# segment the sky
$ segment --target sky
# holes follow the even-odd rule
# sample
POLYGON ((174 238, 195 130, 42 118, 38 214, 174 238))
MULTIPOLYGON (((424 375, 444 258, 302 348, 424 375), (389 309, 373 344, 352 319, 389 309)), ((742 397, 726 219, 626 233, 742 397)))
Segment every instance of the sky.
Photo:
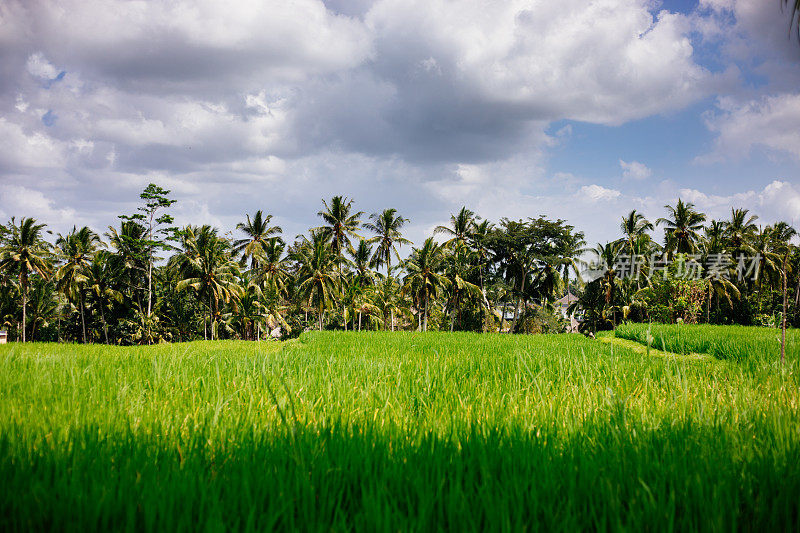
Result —
POLYGON ((392 206, 410 221, 406 235, 418 244, 463 205, 491 220, 545 216, 565 219, 585 233, 589 245, 617 238, 621 217, 634 208, 654 220, 680 197, 720 220, 734 207, 749 207, 764 225, 781 219, 800 227, 800 45, 777 1, 751 0, 500 0, 241 0, 233 3, 204 0, 0 0, 0 218, 34 216, 59 233, 86 224, 100 232, 136 208, 139 192, 151 181, 171 190, 177 223, 210 223, 226 233, 259 208, 272 214, 289 239, 317 224, 323 198, 344 194, 366 215, 392 206))

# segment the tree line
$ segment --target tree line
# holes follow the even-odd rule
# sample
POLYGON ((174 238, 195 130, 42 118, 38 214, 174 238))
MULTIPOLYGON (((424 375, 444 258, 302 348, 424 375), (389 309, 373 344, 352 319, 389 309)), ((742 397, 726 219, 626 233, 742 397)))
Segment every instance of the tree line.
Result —
POLYGON ((355 209, 353 200, 338 195, 322 203, 318 226, 290 240, 263 210, 246 216, 231 237, 208 225, 175 227, 170 211, 174 203, 169 191, 151 183, 140 195, 140 207, 101 234, 86 226, 55 236, 33 218, 12 219, 0 229, 0 318, 11 339, 119 344, 143 344, 200 339, 246 339, 287 338, 308 329, 435 330, 519 333, 565 332, 570 323, 553 303, 567 293, 577 295, 572 307, 585 331, 610 328, 622 320, 639 320, 773 324, 785 315, 796 325, 800 286, 796 273, 800 255, 792 243, 795 231, 785 222, 761 227, 747 209, 733 209, 729 221, 710 221, 691 204, 681 200, 654 224, 635 211, 622 218, 620 239, 588 249, 584 234, 563 220, 540 217, 492 223, 464 207, 417 247, 402 234, 409 221, 391 207, 368 215, 355 209), (710 273, 710 260, 723 253, 759 256, 758 273, 742 281, 733 276, 736 264, 725 265, 731 276, 708 275, 683 280, 678 271, 690 261, 710 273), (642 257, 641 275, 635 279, 618 275, 621 257, 642 257), (596 280, 585 277, 588 263, 604 266, 596 280), (672 259, 671 267, 658 269, 650 258, 658 256, 672 259), (661 245, 651 235, 657 226, 664 226, 665 240, 661 245), (788 286, 797 287, 790 302, 780 301, 788 286))

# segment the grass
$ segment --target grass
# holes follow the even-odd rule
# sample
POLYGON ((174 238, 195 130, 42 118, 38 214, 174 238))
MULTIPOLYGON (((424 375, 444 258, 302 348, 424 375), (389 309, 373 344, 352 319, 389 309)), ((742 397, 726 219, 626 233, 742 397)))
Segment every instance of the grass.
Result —
POLYGON ((34 344, 0 346, 0 530, 258 530, 290 528, 307 530, 508 529, 795 529, 800 528, 800 414, 796 363, 781 370, 766 362, 745 366, 726 361, 656 357, 574 336, 523 336, 429 333, 314 333, 292 343, 203 342, 136 348, 34 344))
MULTIPOLYGON (((670 325, 660 324, 643 324, 629 323, 618 326, 614 333, 616 337, 632 340, 647 345, 647 336, 649 331, 652 337, 650 344, 654 348, 682 354, 694 353, 711 355, 719 359, 731 360, 741 363, 753 363, 755 367, 777 361, 780 356, 781 330, 772 328, 737 326, 721 326, 674 324, 670 325)), ((786 339, 786 358, 796 362, 800 357, 800 331, 788 329, 786 339)))

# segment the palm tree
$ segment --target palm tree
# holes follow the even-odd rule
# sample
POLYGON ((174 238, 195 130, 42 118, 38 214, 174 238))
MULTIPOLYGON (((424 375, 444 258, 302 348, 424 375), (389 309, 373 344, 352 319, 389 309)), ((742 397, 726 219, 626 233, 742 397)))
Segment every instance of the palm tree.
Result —
POLYGON ((488 307, 488 301, 485 295, 484 279, 486 266, 490 258, 490 250, 488 244, 489 239, 494 226, 489 220, 484 220, 480 223, 474 222, 472 227, 468 235, 468 244, 475 252, 478 265, 478 271, 479 285, 485 301, 488 307))
POLYGON ((752 248, 750 244, 758 232, 758 227, 755 223, 759 217, 755 215, 749 215, 749 210, 745 209, 737 209, 731 208, 731 219, 724 223, 724 234, 729 244, 735 258, 742 254, 752 252, 752 248))
POLYGON ((420 249, 414 248, 405 266, 407 273, 404 280, 404 288, 421 296, 420 301, 423 308, 422 330, 427 331, 429 304, 431 298, 435 298, 439 292, 449 284, 448 279, 441 273, 444 267, 444 254, 441 246, 429 237, 420 249))
MULTIPOLYGON (((347 248, 348 252, 352 250, 351 238, 360 238, 357 232, 363 212, 359 211, 351 214, 352 201, 343 196, 334 196, 329 204, 323 199, 324 210, 318 212, 318 216, 322 218, 326 225, 316 228, 322 236, 330 241, 330 245, 336 256, 338 267, 339 278, 342 278, 343 249, 347 248)), ((346 320, 343 327, 347 329, 346 320)), ((343 315, 345 310, 343 307, 343 315)))
POLYGON ((146 228, 137 222, 132 220, 121 222, 119 230, 111 226, 107 227, 109 231, 104 235, 108 238, 110 247, 114 252, 109 258, 110 265, 115 272, 116 279, 127 287, 129 298, 135 302, 142 309, 141 292, 145 290, 144 281, 148 265, 147 249, 144 244, 146 233, 146 228))
POLYGON ((612 321, 613 323, 614 312, 613 303, 618 281, 615 270, 615 266, 619 255, 619 242, 612 242, 604 245, 599 243, 592 251, 595 256, 595 264, 602 270, 603 274, 600 279, 605 305, 602 314, 603 318, 607 318, 608 309, 612 311, 612 321))
POLYGON ((31 327, 30 338, 34 339, 38 324, 45 328, 55 318, 59 318, 59 312, 61 308, 55 289, 54 284, 49 281, 40 278, 31 285, 28 303, 30 310, 28 318, 31 327))
POLYGON ((232 259, 230 246, 227 240, 219 237, 215 228, 205 225, 201 227, 188 226, 180 232, 183 249, 171 259, 172 267, 179 271, 182 279, 177 286, 177 290, 192 290, 200 301, 208 303, 211 332, 211 340, 215 339, 215 325, 220 317, 219 304, 238 300, 243 291, 238 282, 239 268, 237 262, 232 259))
POLYGON ((345 248, 352 249, 351 238, 360 238, 357 233, 360 223, 360 218, 364 213, 360 211, 351 213, 353 201, 341 196, 334 196, 329 204, 323 199, 325 209, 318 212, 318 216, 322 218, 326 225, 316 228, 328 241, 339 261, 343 259, 343 252, 345 248))
POLYGON ((444 272, 447 278, 450 291, 447 306, 450 310, 450 330, 454 331, 456 318, 460 328, 462 323, 461 308, 463 299, 476 298, 483 304, 482 298, 483 294, 478 286, 466 280, 471 276, 476 267, 473 263, 476 254, 462 241, 456 241, 446 256, 444 272))
POLYGON ((251 267, 255 268, 257 264, 257 251, 265 246, 265 243, 273 239, 282 232, 282 228, 278 226, 269 226, 273 215, 268 215, 264 216, 262 210, 258 210, 251 220, 250 214, 246 215, 246 222, 238 223, 236 228, 246 234, 246 238, 236 240, 233 245, 233 253, 242 253, 242 265, 246 264, 247 259, 251 258, 251 267))
POLYGON ((468 209, 464 205, 456 215, 451 214, 450 219, 451 227, 440 225, 434 229, 434 234, 442 233, 452 237, 444 243, 448 246, 455 242, 465 242, 477 219, 474 212, 468 209))
POLYGON ((752 251, 754 252, 757 263, 756 268, 756 277, 757 291, 756 295, 758 312, 761 313, 762 303, 762 292, 764 280, 780 274, 780 254, 777 253, 773 245, 773 227, 767 226, 758 232, 754 237, 752 244, 752 251))
POLYGON ((95 254, 87 273, 87 287, 89 291, 95 298, 100 312, 105 342, 107 344, 109 343, 108 332, 108 327, 105 315, 105 308, 110 308, 113 302, 122 302, 123 298, 122 294, 113 288, 114 276, 113 268, 109 260, 110 254, 102 250, 95 254))
POLYGON ((269 290, 273 292, 278 296, 286 294, 286 280, 290 276, 287 264, 287 259, 284 255, 284 251, 286 247, 286 243, 281 238, 273 238, 268 240, 259 248, 254 251, 253 259, 257 264, 255 280, 264 286, 264 290, 269 290))
POLYGON ((704 228, 703 248, 706 254, 720 254, 724 252, 725 248, 725 223, 717 220, 711 220, 707 227, 704 228))
POLYGON ((587 251, 583 232, 576 232, 570 231, 562 240, 559 246, 559 257, 557 258, 559 273, 563 274, 566 293, 570 294, 570 272, 574 273, 577 279, 581 282, 580 273, 580 269, 586 263, 579 258, 587 251))
POLYGON ((704 279, 707 293, 706 308, 706 322, 710 322, 711 301, 716 297, 717 302, 724 299, 732 309, 732 297, 739 299, 741 295, 739 289, 730 280, 730 276, 733 271, 733 266, 729 257, 724 255, 726 240, 726 222, 712 220, 704 229, 704 236, 700 243, 701 259, 706 274, 704 279))
POLYGON ((627 215, 623 217, 620 226, 621 231, 624 236, 624 245, 621 251, 623 253, 627 253, 633 256, 639 253, 642 248, 642 242, 649 239, 648 231, 654 230, 654 225, 650 222, 640 213, 634 209, 627 215))
POLYGON ((58 254, 63 263, 59 268, 56 274, 56 281, 58 289, 67 297, 78 301, 81 319, 83 343, 87 342, 85 319, 85 297, 84 290, 88 280, 88 276, 94 255, 99 246, 104 246, 99 236, 88 227, 84 226, 79 231, 75 227, 66 236, 59 234, 56 243, 58 254))
POLYGON ((673 252, 682 253, 691 253, 695 251, 700 237, 699 232, 703 227, 703 223, 706 219, 706 215, 697 211, 693 203, 689 202, 684 203, 680 198, 675 207, 664 205, 668 212, 668 218, 659 218, 656 223, 665 226, 665 252, 670 256, 673 252))
POLYGON ((320 232, 312 232, 312 241, 306 241, 305 246, 300 246, 293 258, 300 265, 297 273, 298 293, 310 306, 316 303, 318 312, 318 322, 319 330, 322 331, 325 310, 332 306, 339 287, 341 277, 337 268, 340 264, 334 251, 325 235, 320 232))
POLYGON ((358 244, 351 252, 351 264, 355 271, 355 278, 361 283, 367 285, 372 283, 373 273, 370 269, 372 250, 368 241, 361 239, 358 244))
POLYGON ((367 294, 369 297, 364 308, 365 312, 375 311, 382 319, 383 327, 384 331, 389 330, 391 317, 393 328, 395 315, 403 315, 410 316, 410 305, 407 297, 405 297, 396 277, 390 272, 385 275, 379 274, 377 282, 367 294))
POLYGON ((10 223, 5 245, 0 256, 0 269, 11 272, 16 272, 18 276, 20 289, 22 294, 22 342, 26 342, 26 312, 29 284, 31 274, 37 274, 43 278, 47 278, 51 270, 48 259, 49 255, 49 245, 41 238, 42 230, 47 226, 43 224, 37 224, 34 218, 22 218, 17 226, 13 217, 10 223))
POLYGON ((401 260, 397 248, 405 244, 413 244, 409 240, 402 237, 401 230, 405 224, 411 221, 397 214, 397 210, 393 208, 385 209, 380 213, 373 213, 369 218, 375 222, 364 223, 364 227, 377 234, 366 242, 370 244, 377 244, 371 260, 372 267, 379 268, 385 264, 387 269, 391 269, 392 257, 393 254, 399 262, 401 260))

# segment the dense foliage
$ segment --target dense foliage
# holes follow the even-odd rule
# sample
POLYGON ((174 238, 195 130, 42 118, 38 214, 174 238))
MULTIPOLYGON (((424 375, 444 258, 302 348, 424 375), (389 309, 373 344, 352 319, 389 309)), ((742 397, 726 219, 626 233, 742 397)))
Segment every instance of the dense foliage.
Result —
POLYGON ((798 325, 800 252, 791 242, 796 232, 784 222, 760 228, 746 209, 732 209, 731 220, 707 222, 692 204, 679 200, 655 226, 634 210, 621 220, 621 239, 587 250, 583 234, 565 221, 540 217, 491 223, 464 207, 417 247, 402 235, 408 220, 391 207, 367 216, 355 209, 353 200, 339 196, 324 202, 319 214, 321 225, 290 241, 262 210, 245 217, 232 234, 210 226, 172 227, 170 192, 152 184, 141 193, 141 206, 102 234, 86 226, 50 238, 45 225, 29 218, 13 219, 0 228, 0 322, 12 339, 135 344, 217 338, 242 339, 285 338, 309 329, 455 330, 493 332, 562 332, 570 325, 552 304, 569 290, 581 297, 574 306, 585 330, 607 329, 624 320, 778 325, 782 317, 782 285, 787 284, 789 322, 798 325), (758 257, 757 269, 744 278, 737 276, 737 263, 716 264, 720 255, 758 257), (626 277, 619 271, 625 257, 639 257, 638 277, 626 277), (651 235, 657 226, 664 226, 665 240, 662 246, 651 235), (684 279, 689 266, 701 274, 694 279, 684 279), (669 260, 669 267, 659 268, 656 257, 669 260), (599 276, 590 274, 599 265, 599 276))

